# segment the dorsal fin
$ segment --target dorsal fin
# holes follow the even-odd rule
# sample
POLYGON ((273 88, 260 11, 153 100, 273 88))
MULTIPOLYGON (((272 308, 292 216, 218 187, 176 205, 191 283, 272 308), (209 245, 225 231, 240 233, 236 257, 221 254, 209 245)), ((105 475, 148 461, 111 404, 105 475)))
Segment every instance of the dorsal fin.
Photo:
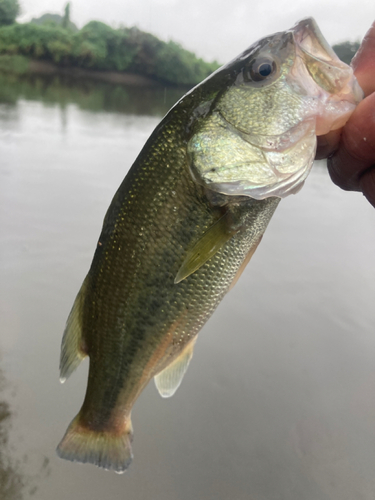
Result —
POLYGON ((83 338, 82 337, 82 312, 85 294, 86 292, 86 277, 78 293, 68 318, 62 340, 60 362, 60 381, 63 383, 78 366, 87 355, 85 351, 83 338))
POLYGON ((173 396, 180 385, 182 381, 183 377, 186 372, 191 359, 193 355, 193 351, 196 340, 196 336, 184 349, 178 357, 162 371, 154 377, 155 384, 161 396, 165 398, 173 396))
POLYGON ((175 284, 179 283, 200 268, 203 264, 217 253, 222 247, 239 229, 239 227, 233 227, 233 215, 228 211, 215 223, 209 228, 192 248, 188 252, 175 278, 175 284))

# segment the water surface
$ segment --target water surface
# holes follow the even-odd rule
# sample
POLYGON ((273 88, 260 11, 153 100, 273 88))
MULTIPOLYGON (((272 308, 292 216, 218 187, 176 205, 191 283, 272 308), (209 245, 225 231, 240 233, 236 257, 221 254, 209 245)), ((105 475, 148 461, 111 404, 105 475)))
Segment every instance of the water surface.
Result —
POLYGON ((113 500, 373 500, 375 496, 375 262, 375 211, 359 193, 344 193, 331 184, 323 164, 317 164, 301 192, 281 203, 249 267, 199 335, 194 357, 180 389, 171 400, 161 400, 152 382, 137 401, 133 413, 135 460, 128 472, 121 476, 86 465, 76 465, 57 458, 54 449, 83 401, 88 365, 86 361, 62 387, 58 380, 58 361, 62 331, 73 300, 89 267, 105 211, 113 195, 151 131, 176 97, 163 89, 142 91, 89 84, 77 87, 63 81, 1 81, 0 102, 0 365, 2 380, 0 388, 0 497, 9 500, 35 498, 39 500, 92 500, 106 498, 113 500))

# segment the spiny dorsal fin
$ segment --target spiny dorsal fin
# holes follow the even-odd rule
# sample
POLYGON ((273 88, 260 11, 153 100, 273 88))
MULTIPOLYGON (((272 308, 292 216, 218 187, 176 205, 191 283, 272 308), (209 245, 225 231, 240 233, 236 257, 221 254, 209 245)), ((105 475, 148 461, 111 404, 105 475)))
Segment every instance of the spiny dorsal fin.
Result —
POLYGON ((60 381, 63 383, 78 366, 87 355, 84 349, 84 344, 82 336, 82 311, 86 288, 86 279, 85 279, 76 298, 68 318, 62 340, 60 362, 60 381))
POLYGON ((186 372, 191 359, 193 355, 193 351, 196 340, 195 337, 184 349, 178 357, 174 361, 158 374, 154 378, 156 386, 161 396, 165 398, 173 396, 180 385, 182 381, 183 377, 186 372))
POLYGON ((196 244, 189 250, 175 278, 175 284, 179 283, 200 268, 203 264, 217 253, 222 247, 239 229, 239 227, 233 228, 232 214, 229 211, 224 215, 206 231, 196 244))

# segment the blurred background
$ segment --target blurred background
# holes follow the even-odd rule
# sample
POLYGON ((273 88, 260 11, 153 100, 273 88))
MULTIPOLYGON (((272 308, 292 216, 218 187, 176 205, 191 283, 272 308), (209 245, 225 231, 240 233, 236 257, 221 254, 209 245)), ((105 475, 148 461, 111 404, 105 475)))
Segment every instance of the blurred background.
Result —
POLYGON ((127 473, 121 476, 86 465, 73 464, 56 458, 55 448, 83 400, 87 376, 87 361, 62 387, 59 383, 58 366, 61 337, 72 302, 88 269, 107 208, 117 188, 148 137, 168 109, 187 90, 262 36, 289 28, 300 18, 312 15, 341 58, 349 62, 375 15, 372 2, 337 2, 235 1, 229 3, 170 0, 147 0, 140 2, 76 0, 68 3, 57 0, 0 0, 0 500, 78 500, 95 499, 160 500, 373 500, 375 496, 375 323, 374 292, 375 211, 359 193, 344 193, 331 183, 324 162, 317 162, 301 193, 282 201, 248 269, 200 333, 192 363, 175 397, 163 401, 151 383, 136 403, 133 413, 135 460, 127 473))

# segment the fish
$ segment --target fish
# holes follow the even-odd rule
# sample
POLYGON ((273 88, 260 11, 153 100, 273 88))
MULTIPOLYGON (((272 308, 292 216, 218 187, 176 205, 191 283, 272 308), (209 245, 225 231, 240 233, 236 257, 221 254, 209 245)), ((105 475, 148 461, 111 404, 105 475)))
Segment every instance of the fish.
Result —
POLYGON ((171 397, 180 385, 191 360, 198 333, 230 289, 234 286, 259 244, 270 220, 281 199, 300 190, 311 168, 315 154, 317 136, 342 127, 363 96, 351 68, 339 60, 311 17, 299 22, 291 29, 268 36, 256 42, 233 60, 219 69, 181 98, 156 127, 118 189, 108 209, 90 268, 72 307, 62 339, 59 380, 65 381, 86 356, 90 361, 86 394, 81 409, 69 426, 57 449, 59 457, 76 462, 89 463, 122 474, 131 464, 133 432, 131 413, 135 400, 153 377, 161 397, 171 397))

